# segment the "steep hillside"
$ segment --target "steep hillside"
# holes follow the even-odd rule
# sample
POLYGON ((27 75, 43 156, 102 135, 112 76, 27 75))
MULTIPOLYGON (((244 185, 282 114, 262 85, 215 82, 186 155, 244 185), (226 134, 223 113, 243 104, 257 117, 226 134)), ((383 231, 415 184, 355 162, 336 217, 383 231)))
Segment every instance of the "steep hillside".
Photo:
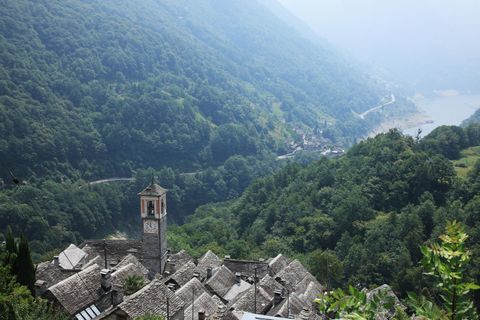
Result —
POLYGON ((471 124, 476 123, 480 123, 480 109, 476 110, 474 114, 473 114, 468 118, 463 121, 462 121, 461 125, 462 127, 466 127, 471 124))
MULTIPOLYGON (((432 148, 434 137, 428 137, 418 143, 397 131, 391 131, 355 145, 344 157, 337 160, 325 159, 307 166, 291 165, 270 176, 257 180, 236 200, 225 203, 207 205, 199 208, 186 224, 176 230, 175 242, 184 248, 189 247, 193 253, 210 248, 237 257, 262 257, 281 252, 297 256, 318 271, 317 277, 335 286, 350 284, 361 287, 390 283, 397 292, 404 294, 406 290, 421 289, 418 262, 421 256, 419 244, 436 238, 443 229, 446 221, 456 219, 466 224, 471 238, 469 244, 473 249, 474 261, 480 260, 480 225, 478 206, 480 200, 479 177, 479 163, 475 165, 466 179, 458 179, 450 161, 441 154, 442 149, 432 148)), ((478 282, 480 275, 474 267, 469 273, 478 282)), ((479 146, 480 140, 468 139, 479 146)), ((441 131, 459 131, 448 127, 441 131)))
POLYGON ((365 121, 353 115, 377 104, 386 93, 385 88, 327 49, 310 42, 255 1, 118 1, 37 1, 4 1, 0 9, 0 175, 6 180, 9 169, 29 175, 73 175, 72 167, 84 178, 127 173, 138 167, 167 165, 188 169, 222 162, 233 154, 254 155, 267 151, 282 152, 285 139, 290 136, 288 123, 315 126, 326 123, 325 135, 343 142, 350 141, 366 131, 381 115, 365 121))
POLYGON ((109 0, 5 0, 0 7, 0 219, 2 225, 12 225, 15 233, 26 232, 36 253, 43 253, 69 242, 76 242, 88 237, 101 237, 120 228, 135 233, 129 227, 138 210, 135 195, 155 173, 162 185, 170 189, 169 200, 170 220, 180 222, 202 204, 236 198, 255 177, 270 174, 285 162, 275 161, 275 155, 289 151, 285 142, 301 138, 292 128, 315 129, 333 143, 350 144, 377 122, 395 113, 411 110, 412 106, 405 102, 383 111, 362 119, 357 114, 376 105, 390 92, 381 81, 374 80, 321 43, 312 42, 256 1, 184 0, 155 1, 109 0), (135 184, 86 186, 85 181, 121 176, 137 176, 135 184))

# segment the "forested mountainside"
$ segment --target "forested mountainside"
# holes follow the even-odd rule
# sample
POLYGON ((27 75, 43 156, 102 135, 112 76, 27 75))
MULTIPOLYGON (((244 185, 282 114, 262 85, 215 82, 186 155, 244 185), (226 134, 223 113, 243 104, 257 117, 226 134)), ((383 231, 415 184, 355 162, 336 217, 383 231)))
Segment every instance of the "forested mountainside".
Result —
POLYGON ((307 264, 317 277, 331 286, 342 286, 348 283, 360 288, 390 283, 396 292, 404 295, 407 290, 419 292, 424 284, 421 278, 422 273, 418 264, 421 254, 419 245, 434 240, 443 232, 446 221, 457 219, 466 225, 469 234, 468 247, 472 248, 473 262, 468 274, 479 283, 480 279, 478 267, 480 260, 480 161, 475 165, 465 178, 458 178, 449 158, 459 157, 455 150, 480 145, 480 125, 472 125, 465 129, 458 127, 439 127, 419 142, 394 130, 368 139, 352 147, 344 157, 337 159, 324 159, 306 166, 291 164, 273 175, 257 180, 236 200, 225 203, 202 206, 189 218, 189 222, 175 230, 174 243, 183 248, 188 248, 197 255, 208 248, 236 257, 266 257, 281 253, 296 256, 307 264))
POLYGON ((5 0, 0 7, 0 194, 0 218, 3 224, 11 224, 16 234, 25 231, 36 254, 62 246, 66 242, 77 242, 87 237, 100 237, 123 226, 136 217, 135 195, 156 171, 161 177, 160 182, 170 189, 169 209, 174 213, 169 218, 179 223, 201 204, 235 198, 256 177, 271 173, 285 163, 274 160, 277 154, 288 152, 287 143, 302 138, 297 129, 321 131, 322 139, 333 144, 350 144, 381 119, 413 110, 414 106, 398 96, 396 106, 361 119, 357 114, 376 105, 392 92, 390 87, 363 72, 321 43, 313 43, 255 0, 153 1, 5 0), (130 189, 131 185, 103 185, 87 187, 84 182, 103 178, 133 176, 139 177, 137 189, 130 189))
POLYGON ((362 120, 355 114, 377 105, 388 92, 384 84, 379 83, 327 49, 311 43, 255 1, 218 1, 214 0, 190 1, 34 1, 3 1, 0 11, 0 120, 0 174, 5 181, 9 169, 29 175, 80 175, 87 178, 130 173, 134 168, 165 165, 190 169, 222 163, 231 155, 257 155, 265 151, 281 152, 287 137, 291 136, 286 123, 303 124, 313 127, 326 124, 324 136, 346 142, 365 133, 381 114, 362 120))
POLYGON ((480 105, 478 109, 468 118, 464 120, 461 124, 462 127, 465 127, 471 124, 476 123, 480 123, 480 105))

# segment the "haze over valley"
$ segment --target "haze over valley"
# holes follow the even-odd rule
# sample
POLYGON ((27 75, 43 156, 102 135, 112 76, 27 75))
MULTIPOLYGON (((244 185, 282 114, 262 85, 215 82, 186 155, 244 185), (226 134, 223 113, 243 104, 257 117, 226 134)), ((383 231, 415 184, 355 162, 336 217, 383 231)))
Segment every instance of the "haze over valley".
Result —
POLYGON ((478 40, 480 8, 478 1, 272 0, 2 0, 0 7, 0 320, 220 320, 291 319, 474 320, 480 318, 480 112, 480 44, 478 40))

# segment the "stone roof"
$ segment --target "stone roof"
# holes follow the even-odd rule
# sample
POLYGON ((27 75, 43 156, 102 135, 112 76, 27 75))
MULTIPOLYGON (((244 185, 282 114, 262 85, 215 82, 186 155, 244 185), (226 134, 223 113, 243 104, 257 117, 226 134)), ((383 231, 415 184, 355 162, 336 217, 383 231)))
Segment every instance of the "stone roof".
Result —
POLYGON ((270 273, 272 276, 278 273, 279 272, 290 263, 290 260, 283 255, 282 254, 278 254, 278 255, 270 260, 269 260, 268 264, 270 273))
POLYGON ((209 249, 198 261, 197 266, 193 272, 197 272, 200 276, 199 278, 202 280, 206 278, 207 268, 214 268, 219 267, 222 265, 222 261, 210 250, 209 249))
POLYGON ((251 284, 243 280, 240 280, 240 283, 235 283, 223 297, 223 299, 227 301, 228 302, 235 300, 236 297, 247 290, 251 287, 251 284))
MULTIPOLYGON (((193 312, 193 320, 198 320, 198 313, 201 311, 205 313, 206 318, 211 318, 217 313, 220 306, 224 304, 215 296, 211 296, 205 292, 195 299, 194 303, 193 312)), ((184 320, 192 320, 192 304, 185 308, 184 315, 184 320)))
POLYGON ((183 300, 166 287, 159 279, 156 279, 135 293, 127 297, 125 301, 118 305, 118 309, 126 313, 131 318, 136 318, 148 314, 157 314, 166 317, 167 313, 167 297, 169 301, 169 310, 171 316, 176 314, 182 310, 185 304, 183 300))
POLYGON ((297 315, 301 313, 304 308, 307 309, 310 307, 295 294, 291 294, 289 298, 284 300, 279 304, 273 308, 267 314, 271 316, 289 318, 289 315, 297 315), (290 308, 290 313, 288 309, 288 308, 290 308))
POLYGON ((48 288, 48 290, 55 298, 58 302, 68 313, 72 315, 97 301, 103 294, 103 292, 100 288, 101 282, 101 276, 100 274, 101 268, 95 264, 48 288))
POLYGON ((147 268, 133 255, 129 254, 123 258, 116 266, 111 269, 116 270, 118 270, 130 264, 133 264, 136 268, 139 273, 143 274, 143 277, 147 279, 149 272, 147 268))
POLYGON ((172 274, 176 272, 178 270, 184 265, 188 262, 191 261, 193 262, 193 258, 184 250, 182 250, 177 253, 169 255, 167 260, 166 269, 167 270, 172 274))
POLYGON ((137 194, 140 196, 160 196, 166 193, 168 190, 155 183, 152 181, 144 190, 137 194))
POLYGON ((193 294, 195 294, 195 299, 201 295, 206 292, 205 288, 201 282, 196 278, 194 277, 183 286, 175 292, 176 295, 188 304, 192 302, 194 297, 193 294))
POLYGON ((80 269, 86 261, 87 253, 82 250, 73 244, 70 244, 65 250, 60 253, 58 257, 59 259, 59 265, 64 269, 69 270, 76 269, 80 269))
POLYGON ((48 287, 52 286, 78 272, 78 270, 63 270, 56 266, 55 266, 53 262, 47 261, 38 264, 36 270, 36 279, 45 281, 48 287))
MULTIPOLYGON (((274 297, 275 291, 283 291, 284 287, 267 274, 265 277, 260 280, 257 284, 257 313, 264 313, 271 307, 274 297)), ((234 309, 240 311, 254 312, 254 285, 251 285, 248 289, 229 302, 228 307, 230 309, 234 309)))
POLYGON ((92 259, 91 259, 81 268, 84 269, 85 269, 94 264, 100 265, 98 266, 104 265, 104 263, 101 259, 101 257, 97 255, 92 259))
POLYGON ((265 277, 261 279, 257 285, 257 286, 261 286, 263 288, 272 295, 276 291, 281 291, 283 292, 285 290, 283 285, 278 282, 273 278, 268 275, 265 276, 265 277))
POLYGON ((206 280, 205 285, 209 288, 216 294, 221 297, 224 297, 225 295, 236 282, 236 277, 225 265, 220 267, 213 270, 213 274, 210 278, 206 280))
POLYGON ((307 303, 308 303, 309 301, 311 306, 315 305, 314 301, 319 297, 319 295, 323 293, 323 287, 317 283, 316 283, 312 281, 308 285, 306 289, 303 293, 298 293, 299 298, 303 301, 307 303))
POLYGON ((263 278, 268 272, 268 263, 261 261, 247 260, 225 259, 223 264, 228 268, 234 273, 240 273, 244 277, 249 277, 253 278, 255 275, 255 270, 256 268, 257 279, 263 278))
POLYGON ((276 281, 284 281, 285 285, 289 290, 290 292, 294 292, 296 287, 309 272, 307 271, 299 261, 295 259, 286 266, 279 272, 275 276, 276 281))
POLYGON ((196 267, 196 265, 192 262, 194 261, 187 261, 180 269, 173 274, 166 278, 165 283, 171 283, 173 280, 178 287, 182 287, 183 286, 189 281, 193 278, 194 271, 196 267))
POLYGON ((123 286, 123 284, 128 277, 133 276, 138 276, 143 278, 144 282, 146 285, 149 281, 147 276, 148 272, 145 274, 142 268, 141 268, 137 265, 133 263, 128 263, 130 264, 125 265, 120 268, 119 268, 111 274, 112 284, 115 286, 123 286))
POLYGON ((254 295, 255 292, 253 284, 251 287, 242 294, 240 296, 234 303, 229 306, 229 309, 233 309, 235 310, 242 311, 257 313, 264 313, 271 307, 271 303, 274 297, 268 293, 265 289, 257 285, 257 295, 256 299, 257 305, 256 312, 255 312, 254 295))
POLYGON ((142 258, 142 240, 87 240, 83 242, 80 246, 81 249, 88 254, 89 257, 93 257, 100 256, 102 262, 101 266, 105 268, 104 264, 105 258, 105 252, 107 255, 107 269, 115 266, 128 255, 130 254, 136 257, 140 262, 142 258))
POLYGON ((321 288, 322 288, 314 276, 309 273, 307 273, 300 282, 297 283, 295 287, 295 293, 302 294, 306 291, 310 283, 314 282, 316 286, 317 285, 321 288))

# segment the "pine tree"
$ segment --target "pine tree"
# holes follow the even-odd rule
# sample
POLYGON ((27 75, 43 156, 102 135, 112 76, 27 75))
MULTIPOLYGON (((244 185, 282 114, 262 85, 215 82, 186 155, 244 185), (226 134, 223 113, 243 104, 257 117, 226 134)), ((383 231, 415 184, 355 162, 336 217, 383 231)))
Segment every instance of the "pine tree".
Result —
POLYGON ((10 226, 7 227, 6 240, 6 252, 4 264, 10 266, 12 274, 16 274, 16 261, 18 254, 17 246, 15 240, 13 233, 10 227, 10 226))
POLYGON ((17 273, 17 282, 29 288, 33 295, 34 292, 35 271, 31 256, 27 238, 23 235, 22 235, 19 242, 18 251, 18 256, 16 261, 17 273))

